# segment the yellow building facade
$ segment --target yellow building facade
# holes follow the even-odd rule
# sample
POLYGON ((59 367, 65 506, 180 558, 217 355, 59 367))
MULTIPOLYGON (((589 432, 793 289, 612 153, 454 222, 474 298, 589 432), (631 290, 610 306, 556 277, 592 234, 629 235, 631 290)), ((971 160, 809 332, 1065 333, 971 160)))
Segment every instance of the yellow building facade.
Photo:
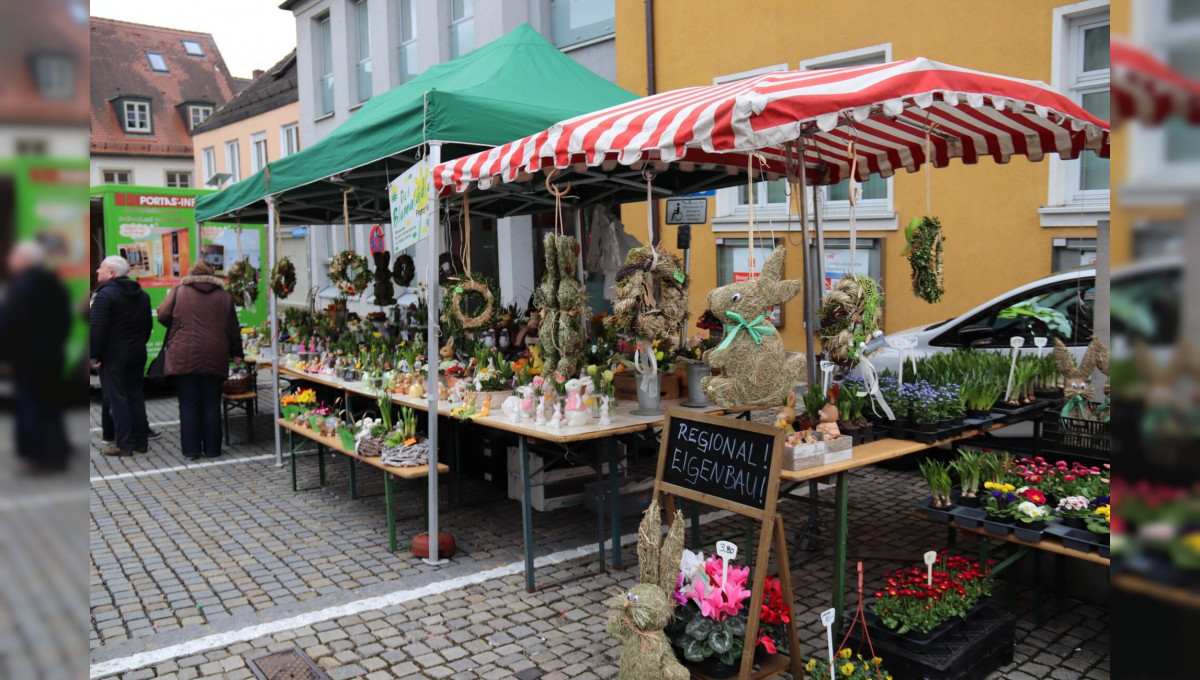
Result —
MULTIPOLYGON (((837 67, 921 57, 982 71, 1047 82, 1103 118, 1107 118, 1108 2, 1065 3, 1046 0, 884 2, 857 0, 833 3, 810 0, 653 0, 652 5, 655 91, 718 83, 771 71, 837 67)), ((945 297, 933 306, 912 295, 903 228, 912 217, 926 214, 926 173, 904 174, 863 184, 863 199, 855 209, 858 240, 856 268, 880 279, 885 297, 885 330, 893 331, 953 317, 1014 287, 1087 262, 1095 243, 1097 222, 1109 218, 1107 160, 1063 162, 1055 157, 1034 164, 1019 156, 1005 166, 986 160, 970 167, 959 163, 929 172, 931 213, 940 219, 945 233, 945 297)), ((691 228, 692 313, 703 313, 705 293, 745 267, 750 191, 745 188, 719 190, 708 198, 708 222, 691 228)), ((756 240, 771 237, 788 249, 785 274, 796 279, 802 275, 800 220, 790 213, 783 184, 762 184, 754 190, 756 240)), ((647 91, 646 0, 616 0, 618 84, 640 94, 647 91)), ((827 190, 823 207, 828 269, 836 274, 848 264, 848 210, 844 186, 827 190)), ((805 349, 802 300, 798 297, 786 306, 780 331, 789 350, 805 349)), ((646 239, 646 206, 626 205, 621 216, 631 234, 646 239)), ((676 248, 676 226, 660 225, 663 246, 676 248)))

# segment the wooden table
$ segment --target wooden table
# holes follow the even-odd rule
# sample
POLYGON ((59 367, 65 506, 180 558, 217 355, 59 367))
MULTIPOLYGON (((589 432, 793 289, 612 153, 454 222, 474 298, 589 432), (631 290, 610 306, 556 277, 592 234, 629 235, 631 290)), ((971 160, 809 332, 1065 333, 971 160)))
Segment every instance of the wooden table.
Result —
POLYGON ((1112 578, 1111 582, 1113 586, 1121 590, 1157 599, 1167 603, 1200 610, 1200 595, 1194 591, 1176 586, 1166 585, 1151 581, 1138 574, 1128 573, 1122 573, 1112 578))

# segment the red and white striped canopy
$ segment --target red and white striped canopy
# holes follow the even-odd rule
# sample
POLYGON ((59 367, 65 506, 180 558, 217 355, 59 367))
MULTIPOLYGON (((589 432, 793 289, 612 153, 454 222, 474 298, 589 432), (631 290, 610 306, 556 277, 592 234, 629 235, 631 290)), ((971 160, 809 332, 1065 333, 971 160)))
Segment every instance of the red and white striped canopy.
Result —
POLYGON ((1087 149, 1109 156, 1109 125, 1043 83, 995 75, 918 58, 890 63, 827 70, 777 72, 726 84, 665 92, 560 122, 543 132, 442 164, 433 171, 438 194, 466 191, 473 182, 486 189, 495 181, 525 181, 539 169, 602 166, 607 172, 617 165, 662 167, 677 162, 681 170, 746 165, 749 152, 756 152, 755 169, 783 175, 785 171, 785 147, 794 141, 803 148, 809 184, 835 184, 850 174, 848 143, 854 139, 859 181, 871 175, 892 176, 900 167, 914 173, 926 160, 926 131, 934 165, 940 168, 956 157, 971 165, 986 155, 1003 164, 1016 154, 1038 162, 1049 152, 1073 159, 1087 149))
POLYGON ((1170 115, 1179 115, 1185 122, 1195 125, 1200 123, 1200 83, 1185 77, 1165 64, 1153 55, 1117 39, 1113 39, 1110 44, 1112 97, 1116 106, 1114 121, 1119 124, 1123 119, 1135 119, 1148 125, 1159 125, 1170 115))

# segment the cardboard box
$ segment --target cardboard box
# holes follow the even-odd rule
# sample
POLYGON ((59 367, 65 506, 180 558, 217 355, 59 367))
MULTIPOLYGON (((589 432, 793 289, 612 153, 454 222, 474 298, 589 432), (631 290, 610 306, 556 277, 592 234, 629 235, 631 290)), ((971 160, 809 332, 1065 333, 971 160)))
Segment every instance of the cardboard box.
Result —
POLYGON ((840 437, 835 440, 825 441, 793 447, 785 447, 784 457, 782 467, 788 470, 800 470, 848 460, 852 457, 851 441, 849 437, 840 437), (829 444, 836 446, 835 450, 830 450, 829 444), (840 443, 844 440, 845 444, 840 443))
MULTIPOLYGON (((614 376, 615 398, 636 401, 637 397, 636 374, 631 372, 627 372, 614 376)), ((681 381, 677 373, 662 374, 660 386, 660 399, 664 400, 680 398, 681 394, 681 381)))
MULTIPOLYGON (((531 507, 539 511, 548 511, 560 508, 578 506, 583 503, 585 483, 595 480, 596 470, 590 466, 566 466, 545 468, 543 456, 530 451, 529 457, 531 507)), ((511 445, 508 449, 508 464, 507 487, 509 499, 518 501, 522 498, 523 486, 520 471, 519 448, 511 445)), ((606 462, 603 466, 603 474, 608 475, 608 466, 606 462)), ((622 472, 626 469, 623 461, 617 468, 622 472)))

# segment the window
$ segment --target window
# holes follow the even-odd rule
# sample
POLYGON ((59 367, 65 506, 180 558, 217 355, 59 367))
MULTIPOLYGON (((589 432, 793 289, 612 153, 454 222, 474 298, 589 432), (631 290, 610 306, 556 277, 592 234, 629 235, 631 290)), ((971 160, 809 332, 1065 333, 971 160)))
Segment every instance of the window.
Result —
MULTIPOLYGON (((830 291, 836 283, 850 271, 850 238, 824 238, 823 270, 824 274, 824 292, 830 291)), ((859 275, 867 275, 876 281, 883 290, 882 254, 882 239, 874 238, 858 238, 856 244, 853 271, 859 275)), ((818 257, 815 238, 809 238, 810 258, 818 257)))
POLYGON ((146 52, 146 56, 152 70, 158 72, 167 73, 169 70, 162 54, 155 52, 146 52))
POLYGON ((1154 346, 1163 346, 1178 343, 1182 320, 1182 302, 1185 298, 1183 268, 1176 262, 1112 277, 1111 287, 1112 310, 1110 314, 1111 331, 1114 342, 1121 338, 1126 346, 1139 338, 1154 346))
POLYGON ((202 150, 201 165, 202 179, 206 184, 216 172, 216 156, 214 147, 207 147, 202 150))
MULTIPOLYGON (((721 238, 716 240, 717 250, 717 285, 721 286, 751 278, 749 263, 750 250, 748 239, 729 239, 721 238)), ((758 276, 764 263, 776 247, 783 245, 782 239, 756 238, 754 278, 758 276)), ((769 312, 776 327, 783 327, 783 306, 774 306, 769 312)))
POLYGON ((399 56, 399 82, 403 83, 409 81, 419 73, 417 47, 417 21, 416 8, 417 0, 399 0, 400 35, 399 56))
POLYGON ((185 53, 191 56, 204 57, 205 53, 202 46, 199 42, 191 40, 182 40, 181 42, 185 50, 185 53))
POLYGON ((184 171, 166 171, 166 186, 171 187, 186 188, 191 187, 191 173, 184 171))
POLYGON ((125 132, 146 133, 152 132, 150 109, 150 102, 139 100, 125 100, 122 107, 125 132))
POLYGON ((316 68, 319 115, 325 115, 332 114, 334 110, 333 75, 333 51, 330 18, 327 14, 316 20, 316 37, 315 42, 317 49, 316 68))
POLYGON ((1097 255, 1097 242, 1095 238, 1054 238, 1052 244, 1052 270, 1054 274, 1082 267, 1091 267, 1096 265, 1097 255))
POLYGON ((16 141, 16 155, 25 156, 31 155, 36 156, 45 156, 47 153, 47 143, 45 139, 20 139, 16 141))
POLYGON ((64 55, 41 55, 34 58, 33 65, 35 82, 42 97, 49 99, 68 99, 74 96, 75 89, 74 84, 75 76, 73 59, 64 55))
POLYGON ((194 129, 210 116, 211 116, 215 107, 208 105, 188 105, 188 111, 189 115, 190 129, 194 129))
POLYGON ((237 182, 241 180, 240 172, 239 151, 239 142, 236 140, 226 141, 224 146, 225 150, 225 160, 227 171, 231 175, 230 182, 237 182))
POLYGON ((1082 346, 1088 343, 1093 333, 1092 324, 1094 309, 1095 289, 1094 278, 1090 276, 1047 285, 1039 289, 1016 294, 990 306, 978 314, 951 328, 932 342, 936 346, 959 346, 958 334, 965 326, 980 325, 991 327, 993 331, 990 346, 1008 348, 1012 337, 1024 337, 1026 347, 1033 347, 1033 337, 1059 338, 1069 345, 1082 346))
POLYGON ((102 170, 103 183, 108 184, 122 184, 127 185, 132 184, 131 177, 131 171, 127 170, 102 170))
POLYGON ((615 0, 552 0, 553 39, 556 46, 563 48, 615 34, 615 0))
POLYGON ((1141 222, 1135 225, 1133 237, 1133 255, 1135 260, 1139 260, 1164 257, 1182 252, 1185 232, 1182 221, 1155 219, 1141 222))
POLYGON ((300 147, 298 125, 294 123, 280 127, 281 144, 280 142, 281 153, 280 156, 283 157, 293 154, 299 151, 300 147))
POLYGON ((451 58, 456 58, 474 49, 473 16, 473 0, 451 0, 450 53, 451 58))
MULTIPOLYGON (((1076 22, 1072 31, 1072 52, 1073 62, 1070 87, 1072 96, 1087 111, 1102 120, 1109 120, 1109 36, 1110 30, 1108 14, 1101 18, 1076 22)), ((1086 151, 1079 160, 1074 162, 1077 167, 1072 174, 1071 188, 1081 193, 1090 192, 1109 192, 1109 159, 1100 158, 1094 151, 1086 151)))
POLYGON ((250 138, 251 148, 251 172, 257 172, 266 166, 268 162, 268 156, 266 136, 265 132, 253 133, 250 138))
POLYGON ((372 96, 372 73, 370 35, 370 20, 368 6, 368 0, 356 0, 354 10, 356 22, 357 64, 357 93, 359 102, 364 102, 372 96))

